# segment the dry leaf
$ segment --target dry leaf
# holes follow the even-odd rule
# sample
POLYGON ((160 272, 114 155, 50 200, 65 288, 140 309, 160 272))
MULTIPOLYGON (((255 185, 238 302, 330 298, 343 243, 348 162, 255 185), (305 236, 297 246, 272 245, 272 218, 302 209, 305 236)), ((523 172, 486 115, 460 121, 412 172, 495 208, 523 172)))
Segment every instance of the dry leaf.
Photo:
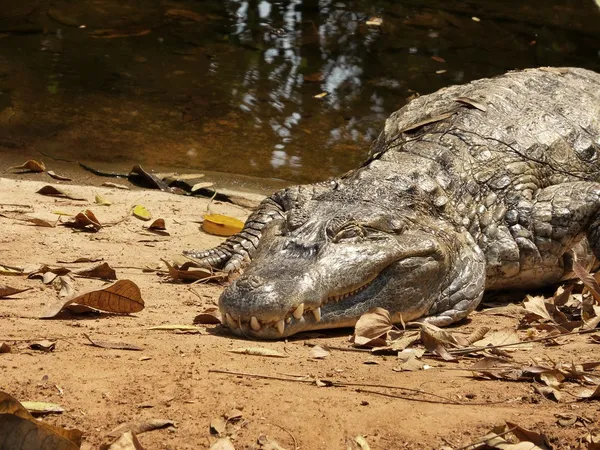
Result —
POLYGON ((222 436, 226 433, 226 421, 222 418, 218 417, 220 418, 213 419, 210 423, 210 433, 215 435, 222 436))
POLYGON ((187 263, 178 268, 173 266, 164 259, 161 261, 163 261, 168 268, 169 274, 173 281, 190 281, 194 282, 200 280, 208 278, 215 279, 221 279, 227 275, 217 276, 216 277, 210 269, 199 267, 194 263, 187 263), (193 270, 188 270, 191 268, 196 268, 193 270))
POLYGON ((166 230, 165 222, 164 219, 160 218, 152 222, 152 223, 148 228, 152 230, 162 230, 162 231, 166 230))
POLYGON ((77 197, 64 190, 55 187, 50 185, 46 185, 40 189, 36 192, 42 195, 51 196, 55 196, 68 198, 72 200, 85 201, 87 200, 84 198, 77 197))
POLYGON ((2 449, 11 450, 29 449, 42 450, 79 450, 79 446, 68 439, 58 434, 53 430, 47 427, 42 423, 35 421, 35 419, 29 420, 16 415, 6 414, 0 414, 0 435, 2 439, 2 449))
POLYGON ((82 435, 81 431, 74 429, 69 430, 57 427, 44 422, 37 421, 22 404, 18 402, 15 398, 4 392, 0 391, 0 436, 4 439, 3 443, 8 445, 5 449, 22 449, 19 445, 10 446, 10 443, 22 442, 25 436, 29 435, 29 437, 37 436, 40 442, 36 441, 31 443, 39 445, 35 449, 46 450, 65 450, 78 449, 82 441, 82 435), (61 440, 54 440, 54 436, 58 436, 67 440, 75 444, 75 447, 68 446, 61 440), (25 424, 21 421, 14 421, 11 417, 17 417, 26 421, 32 422, 35 426, 31 427, 25 424), (41 446, 48 438, 49 446, 41 446), (54 442, 56 446, 49 445, 54 442))
POLYGON ((573 270, 576 275, 584 284, 588 289, 596 301, 596 302, 600 304, 600 286, 593 276, 577 261, 573 259, 573 270))
POLYGON ((418 359, 424 354, 424 350, 420 349, 406 349, 398 353, 398 357, 399 365, 392 369, 395 371, 414 371, 423 369, 424 363, 418 359))
POLYGON ((320 99, 325 97, 329 94, 326 92, 321 92, 321 93, 314 95, 313 98, 320 99))
POLYGON ((374 308, 361 316, 355 326, 355 330, 351 341, 358 346, 382 346, 386 345, 385 335, 391 330, 393 326, 389 312, 382 308, 374 308))
POLYGON ((270 439, 267 435, 263 434, 261 434, 257 440, 258 445, 259 445, 261 450, 288 450, 283 447, 276 441, 274 439, 270 439))
POLYGON ((324 359, 330 355, 330 352, 318 345, 314 345, 311 349, 309 353, 309 358, 316 359, 324 359))
POLYGON ((151 220, 151 215, 150 213, 144 206, 140 205, 135 205, 132 211, 133 216, 134 216, 139 219, 142 220, 146 221, 151 220))
POLYGON ((63 413, 64 409, 60 406, 53 403, 43 402, 25 401, 20 404, 32 414, 36 414, 63 413))
POLYGON ((57 174, 53 171, 47 171, 47 174, 53 178, 58 180, 61 181, 72 181, 72 179, 68 177, 62 176, 57 174))
POLYGON ((83 268, 73 272, 75 274, 81 277, 93 278, 97 278, 107 280, 116 280, 117 278, 116 273, 114 269, 110 267, 108 263, 105 262, 98 265, 91 267, 87 268, 83 268))
POLYGON ((75 295, 76 290, 73 285, 74 280, 68 275, 64 276, 59 276, 60 283, 59 298, 69 298, 75 295))
POLYGON ((121 280, 106 288, 85 293, 67 301, 62 300, 49 306, 39 318, 50 318, 54 317, 66 306, 71 303, 76 303, 88 306, 103 311, 121 314, 128 314, 141 311, 144 307, 144 303, 138 286, 130 280, 121 280))
POLYGON ((457 359, 447 351, 447 347, 457 347, 458 345, 455 339, 451 333, 426 322, 418 322, 416 323, 410 323, 410 325, 415 325, 419 326, 421 332, 420 336, 422 342, 426 349, 448 361, 454 361, 457 359))
POLYGON ((196 191, 210 187, 212 187, 214 183, 210 182, 199 182, 201 183, 197 183, 192 186, 190 191, 193 193, 197 192, 196 191))
POLYGON ((28 346, 33 350, 38 350, 46 352, 50 352, 54 351, 56 344, 56 342, 47 340, 44 340, 40 341, 33 342, 28 346))
POLYGON ((21 219, 36 226, 42 227, 53 228, 57 226, 58 220, 50 221, 42 218, 36 217, 27 217, 23 219, 21 219))
POLYGON ((84 335, 88 340, 90 344, 89 345, 102 348, 111 349, 115 349, 135 351, 143 351, 143 348, 132 344, 119 342, 112 342, 94 339, 90 338, 90 336, 84 333, 84 335))
POLYGON ((203 217, 202 230, 210 234, 221 236, 230 236, 240 232, 245 224, 241 221, 232 217, 218 214, 210 214, 203 217))
POLYGON ((282 354, 278 351, 266 348, 258 347, 252 347, 250 348, 241 348, 229 350, 228 351, 233 353, 250 355, 255 356, 273 357, 282 358, 287 358, 287 356, 282 354))
POLYGON ((352 441, 353 447, 357 450, 370 450, 370 447, 365 437, 361 435, 357 435, 352 441))
POLYGON ((457 102, 468 105, 483 112, 487 112, 487 107, 483 104, 473 99, 465 97, 459 97, 454 100, 457 102))
POLYGON ((4 298, 7 297, 24 292, 31 289, 33 288, 27 288, 21 289, 15 288, 5 285, 0 285, 0 298, 4 298))
POLYGON ((110 445, 103 445, 99 448, 102 450, 144 450, 135 433, 129 431, 124 433, 110 445))
POLYGON ((582 400, 595 400, 600 399, 600 385, 598 385, 591 389, 586 389, 577 393, 577 397, 582 400))
POLYGON ((10 167, 6 170, 21 170, 25 172, 35 172, 37 173, 46 171, 45 165, 43 162, 39 162, 35 160, 29 160, 22 164, 23 165, 10 167))
POLYGON ((219 309, 216 307, 210 307, 201 313, 196 316, 193 321, 194 324, 202 324, 206 325, 221 324, 222 322, 222 318, 219 309))
POLYGON ((235 448, 233 444, 229 438, 225 437, 221 438, 220 438, 211 445, 210 450, 235 450, 235 448))
POLYGON ((0 354, 3 353, 10 353, 11 351, 11 347, 7 344, 5 342, 1 342, 3 343, 0 343, 0 354))
POLYGON ((431 59, 437 62, 444 63, 446 63, 446 60, 443 58, 435 55, 430 57, 431 59))
POLYGON ((103 186, 115 188, 123 190, 129 190, 131 189, 127 186, 114 183, 110 182, 105 182, 101 184, 103 186))
POLYGON ((75 216, 73 221, 63 223, 63 226, 89 231, 93 231, 98 232, 102 227, 102 225, 95 215, 91 210, 86 210, 79 213, 75 216))
POLYGON ((100 195, 96 193, 95 196, 95 203, 102 206, 108 206, 112 205, 112 202, 108 200, 107 200, 100 195))

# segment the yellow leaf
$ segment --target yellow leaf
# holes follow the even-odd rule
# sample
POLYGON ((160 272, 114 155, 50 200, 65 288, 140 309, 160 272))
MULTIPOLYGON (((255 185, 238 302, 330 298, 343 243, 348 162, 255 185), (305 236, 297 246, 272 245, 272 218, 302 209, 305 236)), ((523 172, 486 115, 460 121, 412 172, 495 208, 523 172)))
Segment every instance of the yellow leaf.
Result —
POLYGON ((312 97, 319 99, 324 97, 328 95, 328 93, 326 92, 322 92, 320 93, 315 95, 312 97))
POLYGON ((140 205, 136 205, 133 210, 133 215, 139 219, 147 221, 151 219, 151 215, 150 213, 144 206, 140 205))
POLYGON ((244 223, 237 219, 227 216, 217 214, 205 215, 202 227, 203 231, 208 232, 206 233, 222 236, 230 236, 239 232, 243 229, 244 223))
POLYGON ((45 166, 43 162, 39 162, 35 160, 29 160, 22 164, 22 165, 10 167, 6 170, 19 170, 31 172, 44 172, 45 170, 45 166))
POLYGON ((96 193, 95 196, 95 203, 96 203, 103 206, 109 206, 113 203, 109 201, 103 198, 103 197, 96 193))

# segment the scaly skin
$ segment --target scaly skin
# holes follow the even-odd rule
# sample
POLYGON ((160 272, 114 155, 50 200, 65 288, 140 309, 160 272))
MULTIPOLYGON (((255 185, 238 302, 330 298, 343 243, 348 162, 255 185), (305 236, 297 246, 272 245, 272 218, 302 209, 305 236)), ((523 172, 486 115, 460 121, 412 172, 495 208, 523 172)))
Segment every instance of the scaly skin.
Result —
POLYGON ((243 231, 212 250, 188 252, 204 264, 244 273, 227 287, 220 298, 220 307, 228 326, 237 334, 272 340, 308 330, 352 326, 362 314, 376 306, 389 310, 395 323, 419 320, 442 326, 464 319, 478 304, 485 289, 534 288, 552 284, 570 276, 573 252, 589 260, 600 253, 600 75, 583 69, 563 69, 532 69, 452 87, 416 99, 391 116, 372 148, 370 159, 361 167, 330 182, 287 188, 268 197, 248 220, 243 231))

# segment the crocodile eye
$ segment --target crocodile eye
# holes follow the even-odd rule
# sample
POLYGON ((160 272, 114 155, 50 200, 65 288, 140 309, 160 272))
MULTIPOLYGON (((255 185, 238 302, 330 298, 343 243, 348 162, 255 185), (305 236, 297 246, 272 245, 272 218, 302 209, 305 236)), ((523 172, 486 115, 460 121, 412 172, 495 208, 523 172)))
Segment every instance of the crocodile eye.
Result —
POLYGON ((333 237, 333 242, 338 242, 342 240, 354 239, 359 238, 364 238, 365 233, 362 227, 355 223, 347 224, 337 231, 333 237))

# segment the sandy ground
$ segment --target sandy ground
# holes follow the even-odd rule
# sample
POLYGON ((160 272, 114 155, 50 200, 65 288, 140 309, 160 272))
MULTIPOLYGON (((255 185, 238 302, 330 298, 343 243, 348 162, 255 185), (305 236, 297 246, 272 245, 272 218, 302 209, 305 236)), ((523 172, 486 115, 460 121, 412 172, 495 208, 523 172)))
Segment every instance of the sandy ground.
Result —
MULTIPOLYGON (((411 372, 396 372, 397 358, 334 349, 325 360, 310 359, 308 343, 349 349, 348 337, 353 330, 343 330, 316 337, 300 337, 284 342, 251 342, 234 338, 218 327, 202 327, 200 333, 148 330, 153 326, 168 324, 192 324, 195 315, 216 303, 223 286, 216 283, 190 285, 170 282, 164 277, 142 268, 165 268, 160 259, 178 259, 184 249, 212 247, 222 239, 199 231, 199 223, 209 201, 146 190, 125 191, 97 186, 65 185, 72 194, 88 199, 80 201, 47 197, 35 193, 43 184, 59 184, 42 174, 0 179, 0 264, 11 266, 47 265, 75 268, 90 264, 58 264, 81 257, 101 258, 116 270, 118 278, 132 280, 140 287, 146 309, 127 317, 108 314, 85 316, 65 316, 52 320, 37 319, 45 306, 57 300, 57 290, 38 279, 0 275, 0 284, 32 289, 9 299, 0 299, 0 341, 11 345, 12 353, 0 354, 0 388, 20 400, 51 401, 66 409, 62 414, 44 416, 45 421, 67 427, 76 427, 84 432, 83 449, 98 448, 108 432, 124 422, 158 418, 172 420, 174 426, 138 435, 146 449, 206 449, 217 439, 210 431, 210 422, 238 410, 242 419, 227 425, 236 449, 261 448, 256 441, 263 433, 286 449, 346 449, 350 439, 363 434, 372 449, 458 449, 482 438, 491 428, 509 421, 547 434, 555 449, 588 448, 577 443, 588 432, 581 422, 568 426, 557 425, 557 414, 568 413, 591 419, 598 417, 599 402, 554 402, 535 392, 532 382, 482 381, 471 376, 472 357, 450 362, 426 357, 430 369, 411 372), (464 404, 448 404, 422 401, 422 396, 384 388, 365 388, 376 392, 412 397, 403 399, 356 391, 357 387, 319 387, 315 384, 214 373, 211 369, 250 373, 274 377, 301 376, 311 379, 398 386, 424 390, 464 404), (72 214, 90 208, 102 223, 120 222, 96 233, 78 232, 66 227, 42 228, 17 219, 24 216, 53 217, 56 210, 72 214), (156 236, 143 229, 148 224, 133 217, 123 220, 133 204, 143 204, 155 218, 164 218, 171 236, 156 236), (141 352, 90 347, 84 333, 95 339, 124 342, 144 348, 141 352), (270 358, 233 353, 232 349, 258 346, 279 351, 287 358, 270 358), (54 351, 46 353, 29 349, 30 342, 42 339, 57 341, 54 351), (94 204, 95 192, 114 203, 107 207, 94 204)), ((527 363, 588 362, 598 359, 600 347, 584 335, 562 338, 558 347, 532 343, 532 350, 512 352, 516 361, 527 363)), ((454 330, 468 333, 481 326, 516 329, 518 319, 477 313, 454 330)), ((229 204, 212 204, 209 210, 244 218, 249 212, 229 204)), ((104 281, 76 278, 77 291, 102 288, 104 281)), ((593 430, 597 425, 593 422, 585 426, 593 430)))

